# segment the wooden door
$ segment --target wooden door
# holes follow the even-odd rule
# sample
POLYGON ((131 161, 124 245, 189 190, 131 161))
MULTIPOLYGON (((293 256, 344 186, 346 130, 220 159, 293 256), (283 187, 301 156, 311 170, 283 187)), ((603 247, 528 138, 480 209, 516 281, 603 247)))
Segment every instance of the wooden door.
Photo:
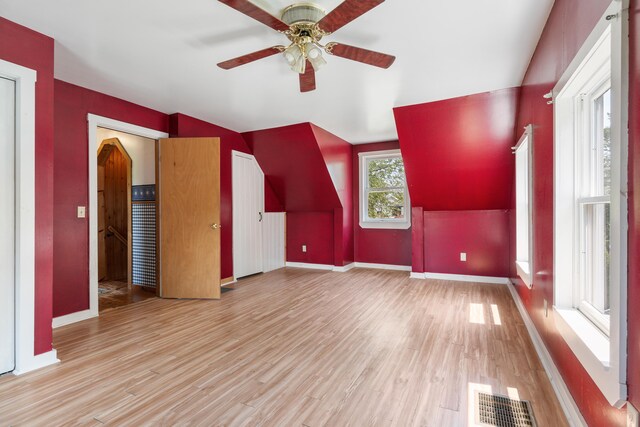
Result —
POLYGON ((170 138, 159 140, 157 149, 158 161, 157 203, 158 225, 158 259, 159 295, 165 298, 189 298, 220 299, 220 227, 219 138, 170 138))
POLYGON ((131 282, 131 260, 132 256, 131 235, 131 202, 132 162, 130 157, 120 142, 117 138, 111 138, 103 141, 98 151, 98 272, 99 280, 115 280, 131 282))

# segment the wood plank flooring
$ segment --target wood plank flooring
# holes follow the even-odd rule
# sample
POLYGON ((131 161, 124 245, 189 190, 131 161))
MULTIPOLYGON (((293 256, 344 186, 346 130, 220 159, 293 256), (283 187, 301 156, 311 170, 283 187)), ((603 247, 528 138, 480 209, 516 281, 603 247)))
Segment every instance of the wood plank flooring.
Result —
POLYGON ((506 286, 409 279, 407 273, 358 269, 340 273, 295 269, 284 269, 242 280, 218 301, 150 299, 108 311, 97 318, 54 330, 54 344, 62 363, 20 377, 0 376, 0 425, 169 425, 370 426, 466 426, 470 411, 469 390, 475 383, 494 392, 531 400, 539 426, 566 426, 567 424, 506 286))

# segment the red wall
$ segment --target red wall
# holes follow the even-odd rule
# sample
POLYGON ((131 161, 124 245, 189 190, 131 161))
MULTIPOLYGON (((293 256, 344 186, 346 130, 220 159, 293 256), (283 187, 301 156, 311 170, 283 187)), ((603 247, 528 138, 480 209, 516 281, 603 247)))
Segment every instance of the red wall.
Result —
POLYGON ((513 190, 514 166, 510 148, 514 143, 514 129, 520 88, 510 88, 429 103, 395 108, 394 113, 406 172, 412 207, 412 271, 417 272, 446 272, 452 274, 507 277, 509 271, 507 262, 511 236, 503 230, 508 230, 508 213, 497 215, 495 233, 490 239, 484 234, 474 243, 470 241, 467 227, 453 227, 463 218, 482 223, 487 214, 477 211, 510 210, 513 190), (459 252, 467 252, 472 247, 474 257, 465 263, 459 261, 459 252), (436 250, 439 244, 446 244, 447 254, 436 250))
POLYGON ((426 211, 445 210, 510 209, 514 165, 510 148, 513 144, 514 128, 519 88, 501 90, 423 104, 395 108, 394 112, 408 183, 412 205, 423 207, 426 211))
POLYGON ((283 127, 247 132, 242 135, 254 154, 275 194, 287 213, 287 261, 336 265, 340 266, 353 260, 351 172, 351 146, 345 141, 309 123, 302 123, 283 127), (300 247, 307 244, 307 253, 303 253, 300 247))
POLYGON ((270 129, 249 132, 242 134, 249 147, 254 154, 266 177, 287 212, 301 212, 328 211, 341 206, 338 194, 335 189, 309 122, 294 125, 270 129))
POLYGON ((341 266, 351 263, 354 259, 353 203, 352 184, 353 172, 352 168, 353 146, 344 140, 330 133, 323 129, 311 124, 312 130, 339 198, 342 207, 334 210, 334 265, 341 266))
POLYGON ((629 400, 636 408, 640 408, 640 312, 637 308, 640 304, 640 244, 640 196, 637 192, 640 187, 640 21, 640 1, 632 0, 630 8, 630 97, 629 126, 630 130, 629 149, 629 228, 628 279, 629 283, 628 296, 628 386, 629 400))
POLYGON ((36 193, 35 204, 35 307, 34 347, 36 355, 52 350, 52 326, 53 240, 53 211, 54 137, 53 111, 54 107, 54 83, 53 79, 54 65, 54 40, 48 37, 0 17, 0 59, 32 69, 37 71, 35 126, 35 189, 36 193))
MULTIPOLYGON (((241 135, 231 130, 178 113, 170 115, 170 136, 175 137, 221 137, 220 154, 220 183, 221 231, 221 278, 233 277, 233 252, 232 248, 233 240, 232 228, 233 224, 232 197, 232 150, 251 154, 249 148, 241 135)), ((274 200, 272 192, 265 191, 265 204, 272 208, 277 208, 278 202, 274 200)))
MULTIPOLYGON (((533 289, 529 290, 519 279, 516 288, 585 419, 589 425, 598 426, 624 425, 624 412, 611 407, 558 332, 551 317, 545 318, 543 312, 543 300, 553 302, 553 107, 546 104, 543 95, 552 89, 608 5, 611 0, 556 0, 550 16, 524 79, 517 122, 518 130, 531 123, 534 127, 534 222, 534 264, 536 268, 533 289)), ((512 253, 510 265, 514 264, 516 256, 512 253)))
POLYGON ((364 152, 399 149, 399 142, 394 142, 388 142, 357 145, 353 146, 353 161, 352 165, 353 175, 352 191, 353 199, 354 256, 356 262, 411 266, 411 229, 402 230, 394 229, 368 229, 359 227, 359 153, 364 152))
POLYGON ((426 272, 501 277, 509 277, 509 210, 486 210, 484 211, 438 211, 424 212, 424 267, 426 272), (467 257, 466 263, 460 260, 460 252, 465 252, 467 257))
POLYGON ((290 262, 298 262, 318 264, 334 265, 334 219, 333 212, 288 212, 286 224, 286 259, 290 262), (307 245, 307 253, 302 252, 302 245, 307 245))
POLYGON ((92 212, 88 211, 86 219, 76 219, 76 206, 88 206, 88 165, 87 114, 90 113, 161 131, 168 132, 168 115, 125 101, 61 81, 55 80, 55 158, 56 166, 54 174, 55 205, 54 210, 54 227, 53 316, 57 317, 89 308, 88 269, 89 238, 88 219, 92 212))

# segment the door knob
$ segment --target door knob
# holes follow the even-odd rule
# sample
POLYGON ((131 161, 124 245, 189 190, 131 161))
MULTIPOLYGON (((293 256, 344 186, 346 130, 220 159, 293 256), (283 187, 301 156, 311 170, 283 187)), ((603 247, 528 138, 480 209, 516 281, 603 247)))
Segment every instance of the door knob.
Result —
POLYGON ((212 224, 210 226, 211 229, 218 229, 222 228, 222 226, 216 223, 212 224))

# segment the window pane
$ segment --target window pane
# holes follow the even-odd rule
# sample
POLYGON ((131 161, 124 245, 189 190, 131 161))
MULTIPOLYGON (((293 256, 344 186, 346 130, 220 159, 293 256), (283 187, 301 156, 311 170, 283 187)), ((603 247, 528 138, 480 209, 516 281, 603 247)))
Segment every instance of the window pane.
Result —
POLYGON ((378 188, 401 187, 405 187, 404 168, 402 158, 396 157, 397 158, 377 159, 370 160, 368 166, 368 172, 369 188, 378 188))
POLYGON ((520 262, 529 262, 529 229, 530 225, 529 210, 529 154, 528 139, 525 139, 515 153, 516 157, 516 260, 520 262))
POLYGON ((371 219, 405 219, 404 204, 404 192, 398 191, 381 191, 379 192, 370 192, 368 195, 368 214, 371 219))
POLYGON ((583 299, 604 315, 609 314, 610 304, 610 251, 611 247, 610 222, 610 204, 606 203, 584 204, 583 244, 584 248, 584 259, 582 268, 585 286, 583 299))
POLYGON ((611 195, 611 93, 610 88, 606 92, 594 100, 594 121, 595 133, 594 144, 592 145, 594 170, 593 178, 595 181, 592 195, 596 196, 607 195, 611 195))

